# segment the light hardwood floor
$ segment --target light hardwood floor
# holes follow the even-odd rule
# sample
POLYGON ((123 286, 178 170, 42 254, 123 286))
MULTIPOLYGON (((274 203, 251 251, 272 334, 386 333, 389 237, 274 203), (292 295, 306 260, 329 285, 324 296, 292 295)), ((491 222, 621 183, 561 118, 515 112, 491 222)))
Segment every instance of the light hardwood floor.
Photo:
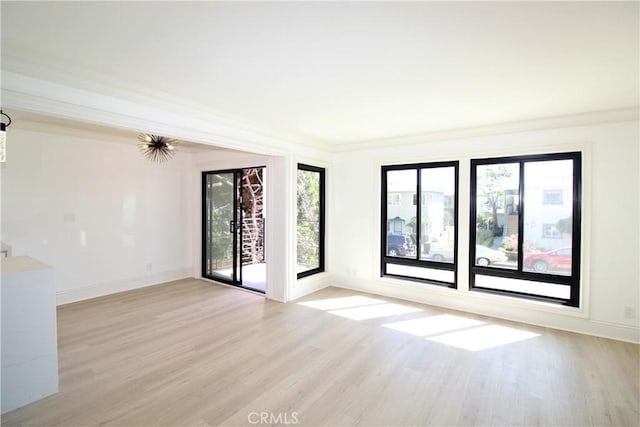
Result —
POLYGON ((257 421, 296 425, 543 425, 639 425, 639 356, 638 345, 491 319, 334 288, 324 290, 288 304, 276 303, 246 292, 196 280, 183 280, 60 307, 58 311, 60 393, 4 415, 1 425, 122 426, 179 425, 250 425, 257 421))

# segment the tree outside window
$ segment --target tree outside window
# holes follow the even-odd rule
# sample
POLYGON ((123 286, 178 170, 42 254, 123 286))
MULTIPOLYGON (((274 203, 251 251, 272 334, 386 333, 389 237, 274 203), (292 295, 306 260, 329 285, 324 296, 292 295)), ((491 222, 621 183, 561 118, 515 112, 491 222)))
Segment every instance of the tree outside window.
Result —
POLYGON ((305 165, 298 165, 297 178, 297 264, 298 279, 324 270, 324 169, 305 165))

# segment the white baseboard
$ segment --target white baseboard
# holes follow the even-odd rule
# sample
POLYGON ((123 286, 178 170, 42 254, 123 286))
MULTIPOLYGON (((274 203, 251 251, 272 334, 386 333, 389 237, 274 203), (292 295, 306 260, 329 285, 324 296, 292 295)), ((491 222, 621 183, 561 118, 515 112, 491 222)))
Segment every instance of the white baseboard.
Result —
POLYGON ((57 305, 61 305, 80 301, 130 290, 136 289, 176 280, 192 277, 192 267, 180 269, 162 272, 129 279, 121 281, 94 284, 89 286, 58 291, 56 297, 57 301, 57 305))
POLYGON ((310 276, 297 280, 289 296, 289 301, 292 301, 330 286, 332 286, 332 277, 326 273, 321 273, 310 276))

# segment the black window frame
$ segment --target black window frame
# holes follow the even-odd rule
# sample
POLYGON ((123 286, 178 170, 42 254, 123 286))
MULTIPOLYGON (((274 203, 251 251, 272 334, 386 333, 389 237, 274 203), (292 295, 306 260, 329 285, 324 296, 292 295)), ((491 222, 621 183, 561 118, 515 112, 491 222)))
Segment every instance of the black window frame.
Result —
POLYGON ((459 161, 445 161, 390 165, 381 166, 381 204, 380 237, 380 277, 388 277, 441 286, 457 289, 458 277, 458 242, 459 224, 458 220, 459 210, 459 161), (421 194, 421 169, 444 168, 446 167, 454 167, 454 188, 453 207, 454 235, 453 262, 449 263, 420 259, 420 232, 416 233, 416 259, 412 259, 388 256, 386 252, 387 242, 387 223, 388 219, 387 210, 387 172, 401 170, 416 170, 416 196, 418 200, 416 204, 416 229, 420 230, 422 204, 419 199, 421 194), (387 263, 393 264, 449 271, 453 271, 453 282, 387 273, 387 263))
MULTIPOLYGON (((314 172, 319 174, 319 186, 320 198, 319 203, 320 213, 319 236, 319 245, 318 249, 319 265, 318 267, 300 272, 297 273, 297 279, 299 279, 323 272, 325 271, 325 238, 326 208, 325 201, 326 197, 325 193, 326 185, 325 179, 326 173, 326 169, 324 168, 301 163, 298 162, 296 172, 296 183, 297 181, 297 172, 300 170, 310 172, 314 172)), ((297 247, 297 222, 298 218, 296 216, 296 249, 297 247)), ((297 205, 297 196, 296 198, 296 207, 297 205)), ((296 195, 297 193, 297 185, 296 187, 296 195)), ((296 266, 297 264, 297 256, 296 258, 296 266)))
POLYGON ((496 294, 514 296, 533 300, 537 300, 575 307, 579 307, 581 283, 581 233, 582 211, 582 152, 564 152, 558 153, 487 158, 471 159, 470 182, 469 267, 469 290, 496 294), (524 251, 522 250, 524 242, 524 220, 527 207, 524 202, 525 179, 524 178, 525 164, 529 163, 554 160, 573 160, 573 166, 572 235, 572 267, 570 276, 547 273, 524 271, 524 251), (489 266, 480 266, 475 263, 476 256, 477 174, 477 166, 503 163, 519 163, 519 187, 518 191, 519 205, 518 232, 518 248, 517 269, 502 269, 489 266), (568 299, 540 295, 521 292, 480 287, 475 285, 475 279, 476 275, 490 276, 563 285, 568 285, 570 289, 570 295, 568 299))

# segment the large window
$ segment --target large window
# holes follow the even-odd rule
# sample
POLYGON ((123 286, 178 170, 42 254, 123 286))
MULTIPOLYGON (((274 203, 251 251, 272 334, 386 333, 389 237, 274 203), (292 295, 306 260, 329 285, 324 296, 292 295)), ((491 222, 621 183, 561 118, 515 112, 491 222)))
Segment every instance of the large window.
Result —
POLYGON ((581 153, 561 153, 544 155, 471 160, 471 208, 470 283, 472 289, 561 302, 567 305, 579 306, 580 267, 581 175, 581 153))
POLYGON ((324 169, 308 165, 298 164, 297 179, 297 277, 300 278, 324 271, 324 244, 325 226, 324 222, 325 212, 325 173, 324 169))
POLYGON ((392 276, 456 287, 457 243, 457 202, 458 162, 439 162, 418 164, 385 166, 382 168, 381 275, 392 276))

